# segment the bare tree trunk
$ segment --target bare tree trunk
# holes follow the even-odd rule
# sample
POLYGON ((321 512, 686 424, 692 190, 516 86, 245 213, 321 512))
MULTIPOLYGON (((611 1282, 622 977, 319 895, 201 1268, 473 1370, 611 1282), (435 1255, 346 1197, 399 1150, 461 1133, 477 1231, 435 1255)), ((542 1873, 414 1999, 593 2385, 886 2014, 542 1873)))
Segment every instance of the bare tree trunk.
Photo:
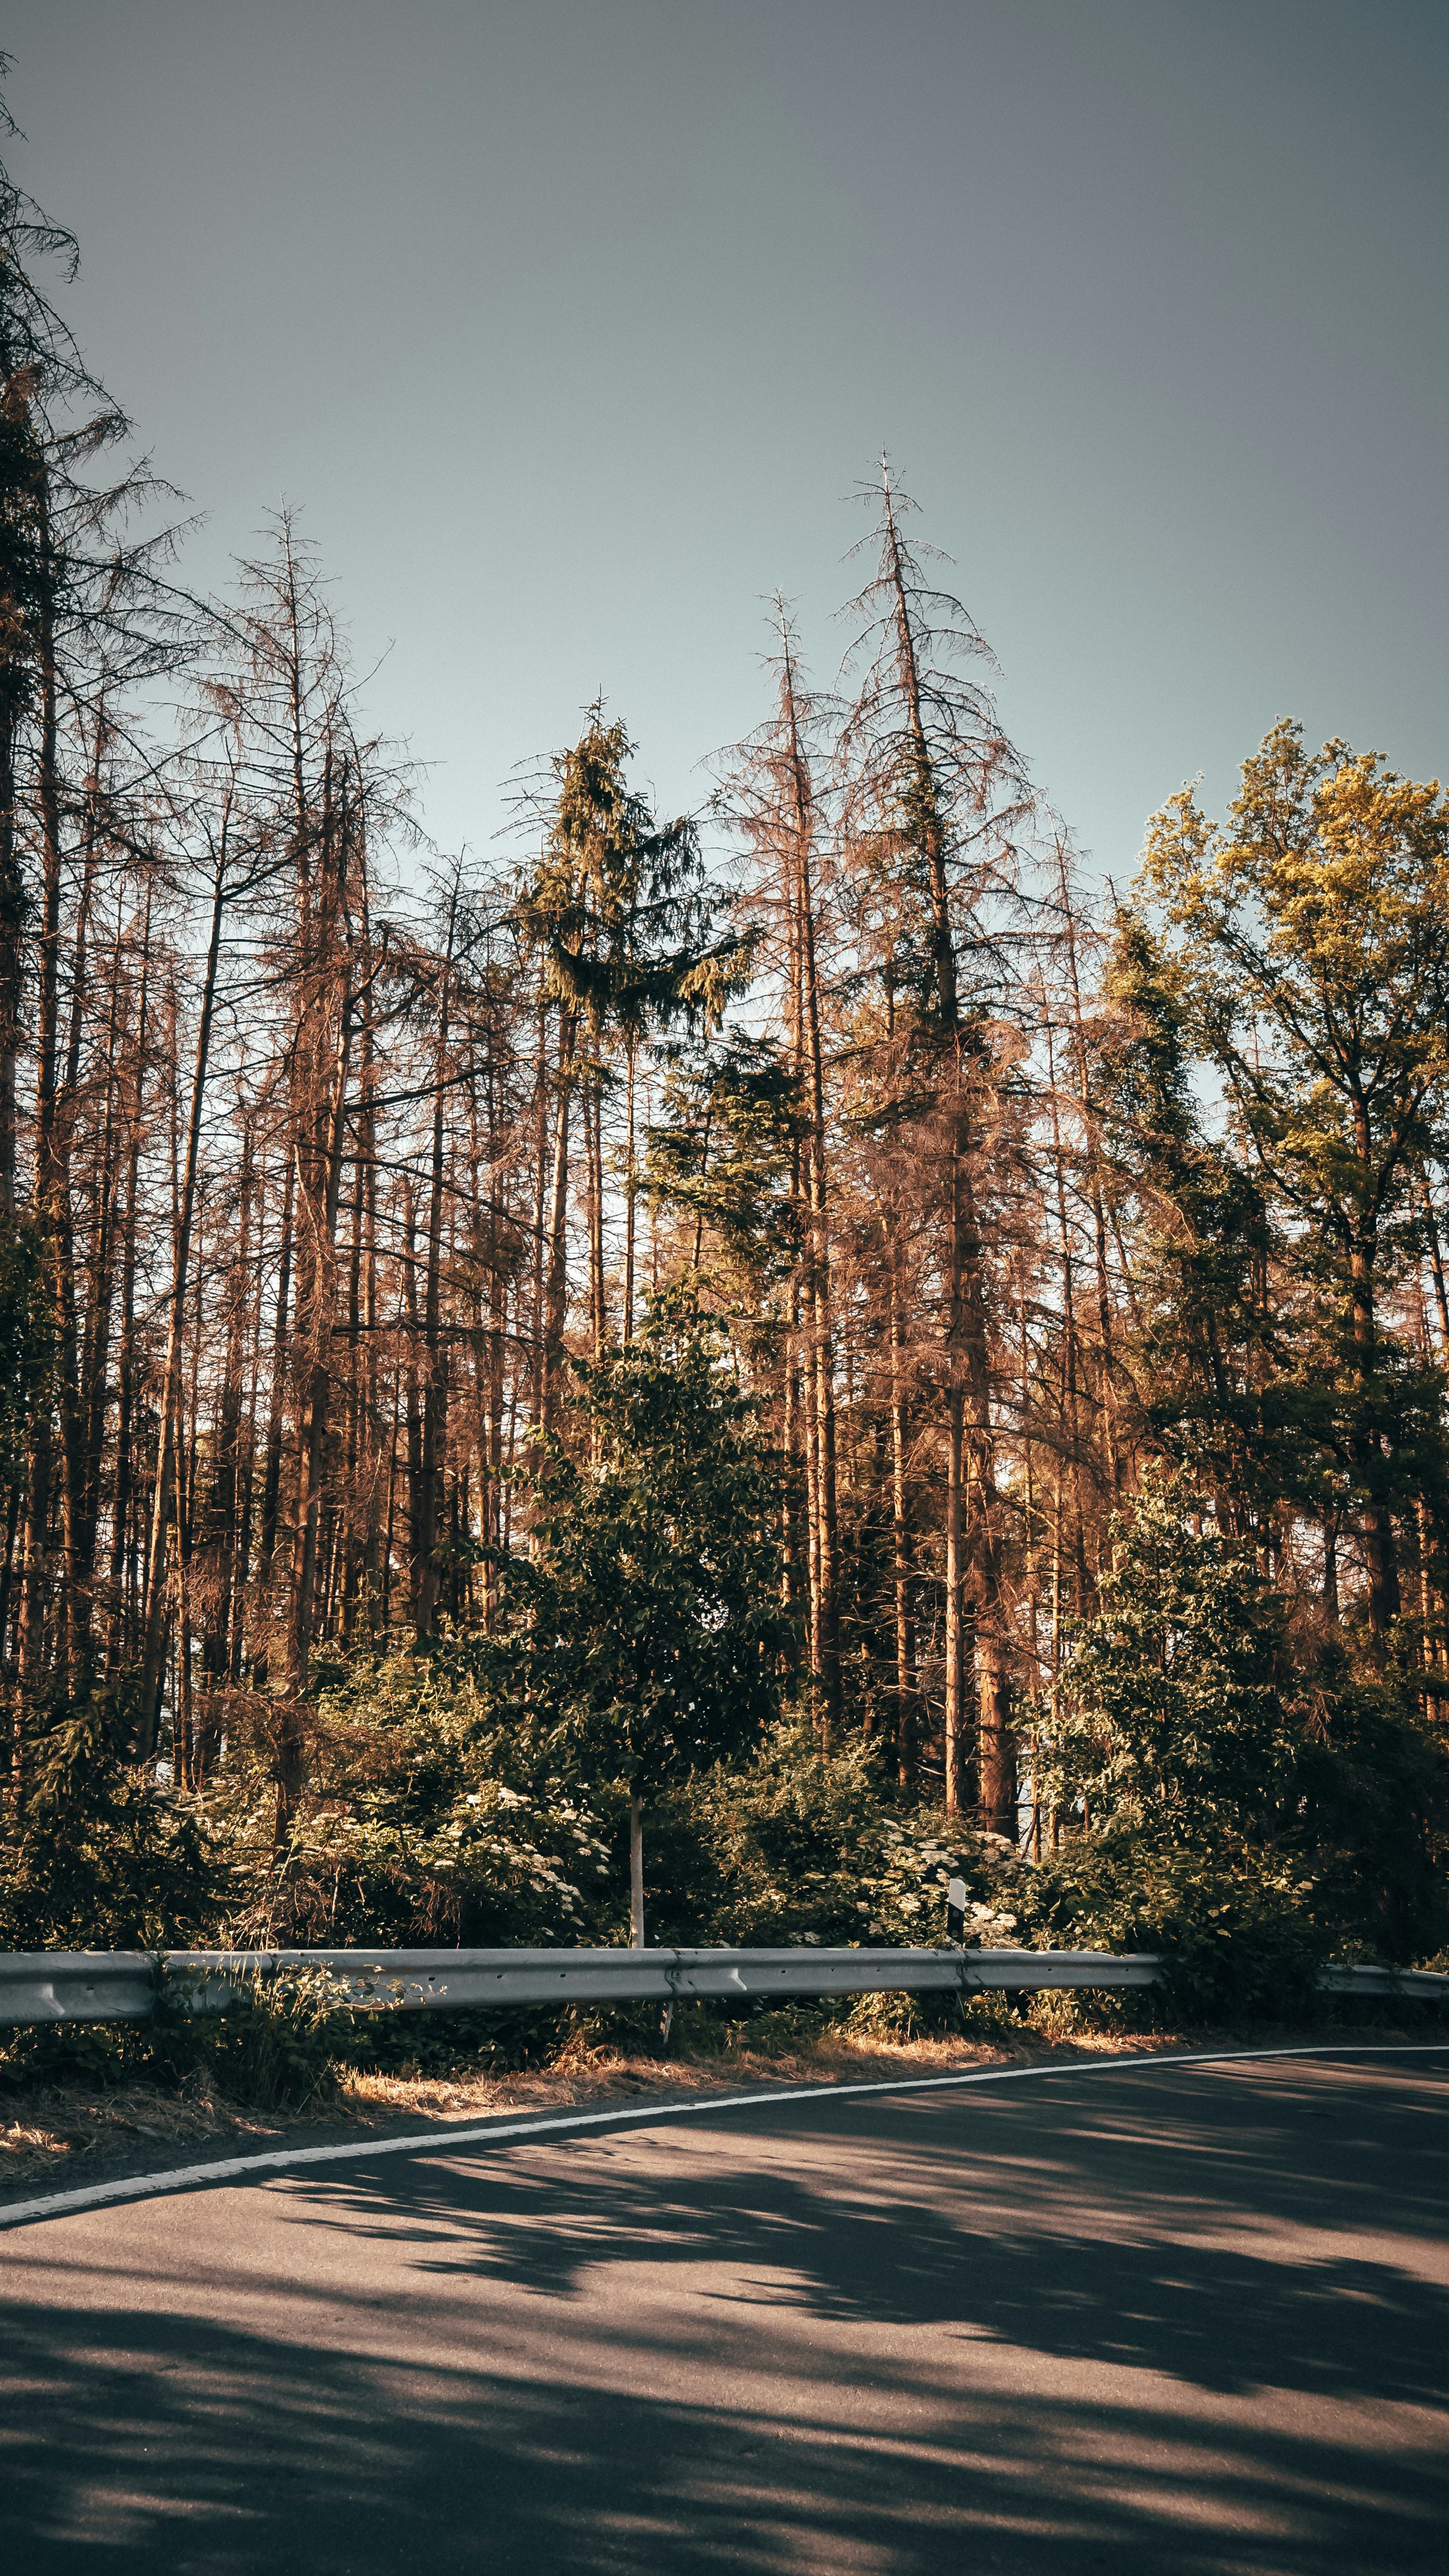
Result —
POLYGON ((111 1613, 107 1647, 107 1670, 113 1672, 128 1660, 137 1645, 135 1587, 130 1575, 134 1560, 133 1504, 138 1487, 133 1446, 135 1383, 135 1289, 138 1249, 138 1192, 143 1129, 150 969, 151 892, 148 884, 137 1008, 134 1088, 129 1115, 125 1225, 121 1255, 121 1314, 117 1380, 117 1416, 110 1573, 111 1613))
POLYGON ((822 1739, 827 1750, 842 1717, 837 1459, 823 1060, 812 854, 815 834, 813 794, 801 731, 793 652, 788 629, 783 630, 781 713, 787 743, 789 800, 787 905, 793 919, 797 1071, 809 1103, 803 1167, 809 1228, 808 1294, 811 1330, 806 1378, 813 1410, 813 1572, 812 1659, 820 1695, 822 1739))
POLYGON ((174 1247, 166 1349, 159 1409, 160 1450, 152 1509, 142 1616, 143 1637, 137 1755, 145 1760, 155 1751, 165 1668, 167 1545, 173 1507, 176 1460, 176 1417, 179 1398, 184 1315, 197 1184, 199 1154, 228 872, 226 839, 224 830, 214 876, 210 931, 204 975, 182 1185, 174 1247))
MULTIPOLYGON (((1099 1353, 1099 1386, 1100 1428, 1106 1459, 1108 1486, 1115 1502, 1120 1502, 1123 1485, 1123 1462, 1117 1427, 1117 1379, 1107 1247, 1107 1228, 1101 1176, 1101 1157, 1093 1101, 1077 959, 1077 929, 1073 895, 1067 878, 1065 850, 1058 846, 1059 888, 1071 998, 1076 1079, 1083 1126, 1083 1150, 1093 1226, 1099 1353)), ((1060 1139, 1055 1139, 1059 1193, 1063 1187, 1060 1139)))
POLYGON ((273 1322, 268 1426, 264 1470, 258 1565, 258 1590, 265 1597, 271 1583, 280 1519, 281 1468, 288 1379, 291 1278, 293 1260, 296 1153, 289 1145, 284 1164, 283 1201, 279 1234, 277 1299, 273 1322))
POLYGON ((635 1164, 636 1140, 636 1042, 630 1035, 626 1053, 625 1263, 623 1299, 622 1340, 626 1345, 633 1339, 635 1304, 635 1265, 637 1182, 635 1164))
POLYGON ((291 1826, 303 1784, 302 1703, 307 1684, 315 1616, 321 1512, 333 1375, 331 1342, 335 1308, 335 1250, 343 1164, 354 1003, 350 963, 345 961, 338 1000, 336 1039, 318 1190, 307 1194, 309 1268, 308 1359, 298 1441, 298 1513, 294 1537, 287 1681, 278 1758, 277 1836, 280 1843, 291 1826))
POLYGON ((931 918, 931 958, 948 1139, 949 1211, 945 1289, 947 1374, 945 1580, 946 1664, 946 1805, 951 1812, 966 1801, 971 1667, 977 1680, 977 1792, 983 1817, 998 1831, 1014 1812, 1014 1758, 1010 1740, 1009 1621, 1002 1585, 984 1263, 972 1181, 973 1123, 964 1050, 947 863, 947 831, 924 713, 923 687, 893 503, 887 491, 885 528, 900 688, 911 747, 913 825, 925 863, 931 918))
POLYGON ((569 1130, 577 1015, 565 1009, 560 1016, 555 1121, 546 1245, 547 1271, 543 1342, 541 1421, 545 1430, 553 1427, 564 1355, 564 1330, 567 1306, 567 1214, 569 1171, 569 1130))
POLYGON ((549 1152, 547 1011, 541 993, 536 1009, 536 1041, 534 1071, 534 1159, 531 1240, 531 1330, 530 1419, 535 1428, 544 1424, 547 1380, 546 1348, 547 1334, 546 1245, 549 1208, 549 1152))
POLYGON ((0 682, 0 1222, 14 1219, 17 1202, 17 1073, 22 1047, 22 997, 24 974, 24 937, 28 903, 18 849, 15 741, 20 695, 19 675, 5 671, 0 682))
POLYGON ((41 915, 39 931, 35 1057, 35 1199, 42 1235, 42 1253, 59 1348, 41 1401, 32 1445, 30 1486, 25 1530, 21 1655, 22 1686, 37 1688, 45 1665, 45 1623, 50 1594, 55 1392, 60 1381, 64 1443, 64 1376, 71 1319, 65 1311, 69 1221, 68 1191, 56 1155, 56 1099, 61 872, 57 675, 54 636, 54 588, 56 572, 50 545, 47 487, 40 486, 41 564, 39 633, 36 661, 39 706, 37 792, 41 850, 41 915))
POLYGON ((894 1248, 890 1253, 889 1310, 891 1385, 892 1542, 897 1761, 898 1786, 907 1791, 914 1785, 916 1758, 912 1672, 913 1646, 910 1587, 910 1548, 906 1470, 907 1420, 899 1264, 894 1248))
POLYGON ((1391 1509, 1382 1495, 1382 1453, 1379 1434, 1369 1421, 1369 1398, 1377 1361, 1377 1328, 1371 1251, 1359 1240, 1350 1245, 1349 1282, 1359 1404, 1354 1442, 1355 1466, 1361 1486, 1370 1498, 1364 1522, 1369 1624, 1374 1639, 1384 1638, 1401 1608, 1397 1541, 1391 1509))
POLYGON ((1441 1240, 1435 1211, 1426 1173, 1421 1170, 1420 1177, 1421 1204, 1425 1219, 1440 1334, 1440 1365, 1449 1368, 1449 1294, 1447 1294, 1441 1240))
POLYGON ((440 1331, 440 1300, 445 1148, 444 1089, 449 1038, 449 990, 457 890, 449 923, 448 952, 440 996, 431 1151, 431 1185, 423 1320, 426 1363, 418 1517, 417 1640, 421 1645, 433 1634, 438 1592, 438 1552, 441 1530, 441 1490, 448 1401, 447 1350, 440 1331))

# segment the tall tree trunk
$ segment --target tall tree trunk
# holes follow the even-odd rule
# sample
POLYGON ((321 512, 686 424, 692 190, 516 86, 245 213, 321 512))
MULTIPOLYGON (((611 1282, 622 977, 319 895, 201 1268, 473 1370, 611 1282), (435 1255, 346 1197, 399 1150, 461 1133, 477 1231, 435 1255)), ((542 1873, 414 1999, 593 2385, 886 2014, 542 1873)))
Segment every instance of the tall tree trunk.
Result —
POLYGON ((974 1123, 961 1013, 947 867, 948 835, 924 713, 922 683, 893 504, 887 493, 886 522, 899 677, 911 750, 911 825, 924 860, 931 921, 930 952, 942 1074, 940 1109, 946 1126, 949 1210, 945 1288, 947 1376, 945 1578, 946 1672, 946 1804, 951 1812, 966 1801, 972 1665, 976 1677, 977 1793, 983 1818, 996 1831, 1015 1826, 1014 1756, 1010 1739, 1009 1616, 1003 1593, 986 1316, 986 1282, 973 1179, 974 1123))
POLYGON ((159 1407, 159 1454, 151 1516, 142 1619, 143 1637, 137 1755, 144 1760, 154 1753, 158 1733, 166 1654, 167 1550, 174 1502, 177 1428, 185 1307, 196 1196, 199 1157, 229 863, 224 829, 214 875, 209 939, 205 965, 183 1173, 174 1242, 165 1357, 159 1407))
POLYGON ((621 1340, 627 1345, 632 1339, 634 1330, 637 1185, 635 1162, 636 1144, 636 1097, 637 1043, 631 1034, 627 1042, 626 1058, 625 1231, 625 1250, 622 1329, 621 1340))
POLYGON ((812 786, 801 731, 793 654, 788 632, 783 637, 781 709, 787 743, 790 810, 787 835, 789 878, 785 891, 793 926, 797 1075, 806 1096, 808 1120, 803 1159, 808 1221, 809 1362, 805 1376, 813 1412, 813 1573, 812 1657, 821 1705, 822 1736, 827 1748, 841 1721, 840 1591, 834 1367, 823 1062, 813 861, 815 822, 812 786))
POLYGON ((1440 1233, 1426 1172, 1420 1171, 1420 1199, 1425 1220, 1440 1335, 1440 1366, 1449 1369, 1449 1292, 1447 1294, 1440 1233))
POLYGON ((25 929, 29 906, 19 852, 16 731, 23 680, 21 674, 0 664, 0 1223, 13 1222, 17 1205, 17 1074, 23 1043, 22 1017, 25 929))
MULTIPOLYGON (((1066 871, 1065 850, 1058 846, 1059 887, 1071 1000, 1075 1074, 1083 1128, 1083 1150, 1093 1229, 1099 1358, 1098 1391, 1101 1436, 1105 1452, 1108 1484, 1114 1500, 1120 1503, 1123 1485, 1123 1462, 1117 1426, 1117 1374, 1107 1249, 1107 1227, 1096 1116, 1092 1097, 1086 1032, 1078 974, 1076 913, 1066 871)), ((1063 1185, 1059 1138, 1056 1147, 1059 1191, 1063 1185)))
POLYGON ((303 1711, 315 1621, 322 1502, 333 1383, 332 1333, 335 1316, 336 1237, 344 1154, 354 1003, 350 961, 344 961, 338 997, 336 1037, 319 1167, 306 1197, 309 1268, 306 1367, 298 1437, 298 1509, 294 1534, 286 1689, 278 1749, 276 1834, 280 1845, 290 1830, 303 1787, 304 1745, 303 1711))
POLYGON ((297 1156, 290 1144, 284 1159, 283 1199, 278 1248, 278 1281, 272 1336, 268 1425, 265 1458, 258 1563, 258 1589, 263 1599, 270 1588, 280 1522, 281 1472, 289 1372, 291 1279, 294 1243, 294 1215, 297 1156))
POLYGON ((546 1241, 547 1268, 542 1359, 542 1397, 540 1417, 544 1430, 551 1429, 555 1418, 564 1356, 564 1333, 567 1305, 567 1228, 570 1112, 577 1022, 575 1013, 566 1009, 560 1013, 555 1116, 546 1241))
POLYGON ((442 1337, 440 1307, 445 1145, 444 1086, 449 1037, 448 994, 454 922, 450 915, 448 960, 440 996, 431 1156, 431 1180, 423 1320, 426 1362, 418 1516, 417 1639, 420 1645, 433 1634, 438 1594, 438 1557, 442 1520, 442 1487, 448 1399, 447 1349, 442 1337))
POLYGON ((916 1763, 913 1687, 913 1629, 910 1586, 910 1542, 906 1469, 907 1415, 899 1258, 893 1246, 889 1255, 889 1315, 891 1392, 892 1542, 897 1769, 898 1785, 905 1791, 914 1786, 916 1763))
POLYGON ((57 1156, 57 1071, 61 873, 58 692, 54 623, 56 569, 50 543, 48 491, 43 479, 39 488, 40 603, 36 672, 39 713, 36 777, 41 863, 41 912, 39 932, 35 1053, 35 1203, 40 1226, 43 1269, 57 1347, 38 1413, 31 1451, 31 1472, 25 1531, 21 1655, 21 1684, 37 1688, 45 1668, 46 1618, 52 1585, 51 1540, 56 1393, 62 1408, 62 1452, 66 1426, 66 1376, 75 1322, 69 1304, 69 1196, 62 1164, 57 1156))
POLYGON ((135 1289, 138 1257, 139 1177, 143 1133, 148 1037, 152 887, 148 880, 142 940, 136 1026, 134 1087, 129 1112, 125 1223, 121 1253, 120 1329, 117 1375, 117 1414, 110 1570, 111 1610, 107 1647, 107 1670, 112 1673, 129 1661, 139 1644, 135 1574, 137 1551, 133 1509, 139 1488, 134 1451, 135 1377, 135 1289))
POLYGON ((1357 1478, 1368 1499, 1364 1525, 1370 1631, 1376 1640, 1384 1637, 1400 1610, 1398 1551, 1391 1509, 1384 1493, 1384 1463, 1380 1436, 1371 1418, 1378 1368, 1372 1247, 1358 1236, 1350 1247, 1350 1297, 1355 1362, 1357 1399, 1353 1446, 1357 1478))

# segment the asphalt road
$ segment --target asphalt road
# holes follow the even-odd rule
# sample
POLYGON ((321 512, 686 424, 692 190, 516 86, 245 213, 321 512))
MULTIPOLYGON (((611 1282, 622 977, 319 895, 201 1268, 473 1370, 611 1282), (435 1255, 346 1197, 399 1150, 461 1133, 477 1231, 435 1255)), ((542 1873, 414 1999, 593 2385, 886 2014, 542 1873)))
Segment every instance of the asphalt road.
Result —
POLYGON ((0 2236, 0 2561, 9 2576, 472 2576, 721 2576, 1048 2576, 1270 2576, 1449 2571, 1449 2050, 1428 2055, 1049 2074, 998 2088, 778 2105, 565 2140, 370 2160, 46 2221, 0 2236))

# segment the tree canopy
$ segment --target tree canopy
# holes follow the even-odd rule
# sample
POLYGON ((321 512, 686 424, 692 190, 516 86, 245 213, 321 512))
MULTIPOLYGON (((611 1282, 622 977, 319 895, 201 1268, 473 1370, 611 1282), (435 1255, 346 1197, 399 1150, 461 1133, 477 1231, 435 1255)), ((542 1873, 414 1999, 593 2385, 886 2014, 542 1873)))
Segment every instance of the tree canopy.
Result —
POLYGON ((410 759, 372 729, 335 592, 298 512, 280 512, 216 599, 188 592, 184 528, 63 319, 76 246, 0 173, 0 1658, 10 1749, 0 1772, 0 1920, 40 1942, 230 1929, 236 1936, 643 1938, 647 1817, 651 1906, 674 1929, 877 1939, 926 1925, 948 1864, 1020 1931, 1190 1940, 1192 1907, 1243 1922, 1271 1886, 1304 1940, 1423 1957, 1449 1941, 1443 1732, 1449 1713, 1449 801, 1367 750, 1275 725, 1218 822, 1184 789, 1151 821, 1136 882, 1107 900, 1009 735, 990 649, 887 458, 865 482, 867 573, 830 686, 789 601, 771 605, 757 722, 712 761, 696 812, 658 812, 633 721, 600 696, 515 771, 517 830, 502 848, 432 850, 410 759))

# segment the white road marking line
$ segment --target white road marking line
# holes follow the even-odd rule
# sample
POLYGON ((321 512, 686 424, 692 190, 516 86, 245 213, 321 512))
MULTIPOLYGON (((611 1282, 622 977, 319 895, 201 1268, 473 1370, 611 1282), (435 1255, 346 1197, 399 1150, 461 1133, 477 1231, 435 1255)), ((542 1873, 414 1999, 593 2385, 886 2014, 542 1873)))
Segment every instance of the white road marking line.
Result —
POLYGON ((462 2146, 497 2144, 603 2126, 663 2121, 724 2111, 768 2108, 791 2102, 949 2089, 1067 2074, 1113 2073, 1296 2057, 1386 2055, 1401 2057, 1449 2051, 1449 2041, 1405 2044, 1327 2042, 1246 2050, 1085 2058, 933 2076, 808 2085, 656 2105, 548 2115, 527 2121, 428 2131, 382 2140, 283 2149, 106 2182, 0 2207, 0 2228, 262 2173, 397 2154, 446 2154, 462 2146))

